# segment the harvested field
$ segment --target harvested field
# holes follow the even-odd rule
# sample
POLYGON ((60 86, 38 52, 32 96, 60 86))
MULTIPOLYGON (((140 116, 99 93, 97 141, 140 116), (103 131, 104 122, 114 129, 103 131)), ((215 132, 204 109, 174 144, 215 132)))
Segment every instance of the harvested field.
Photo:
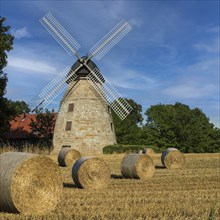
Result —
POLYGON ((63 219, 67 220, 74 219, 127 219, 131 220, 136 219, 191 219, 200 220, 216 219, 220 219, 220 154, 190 154, 186 155, 186 166, 181 169, 167 169, 163 168, 160 158, 162 154, 155 154, 153 157, 154 162, 157 166, 153 177, 147 180, 127 179, 122 178, 120 169, 121 161, 126 154, 116 154, 112 155, 103 155, 102 157, 108 164, 111 170, 112 176, 109 187, 101 190, 83 189, 78 189, 72 181, 71 171, 71 167, 61 167, 64 184, 64 195, 62 200, 53 213, 41 217, 27 216, 19 214, 0 213, 0 220, 10 219, 14 220, 33 219, 63 219))

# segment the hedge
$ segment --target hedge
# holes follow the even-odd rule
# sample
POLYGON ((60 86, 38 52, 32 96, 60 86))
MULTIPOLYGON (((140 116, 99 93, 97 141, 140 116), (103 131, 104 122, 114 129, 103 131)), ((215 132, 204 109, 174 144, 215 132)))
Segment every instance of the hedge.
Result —
POLYGON ((143 150, 145 148, 151 148, 157 153, 162 152, 162 149, 160 149, 154 146, 135 145, 125 145, 117 144, 115 145, 109 145, 104 147, 103 149, 103 153, 105 154, 122 153, 135 153, 139 150, 143 150))

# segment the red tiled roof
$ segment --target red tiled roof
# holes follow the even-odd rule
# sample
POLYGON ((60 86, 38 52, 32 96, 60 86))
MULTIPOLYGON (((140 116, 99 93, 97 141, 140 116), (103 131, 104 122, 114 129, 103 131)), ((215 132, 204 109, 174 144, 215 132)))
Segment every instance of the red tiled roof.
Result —
MULTIPOLYGON (((11 121, 10 122, 10 133, 6 136, 10 139, 17 139, 24 138, 24 139, 28 138, 31 132, 31 129, 29 125, 31 122, 31 118, 34 121, 36 121, 36 114, 26 114, 26 117, 24 117, 24 114, 22 114, 18 116, 11 121)), ((55 114, 55 120, 57 116, 57 113, 53 113, 55 114)))

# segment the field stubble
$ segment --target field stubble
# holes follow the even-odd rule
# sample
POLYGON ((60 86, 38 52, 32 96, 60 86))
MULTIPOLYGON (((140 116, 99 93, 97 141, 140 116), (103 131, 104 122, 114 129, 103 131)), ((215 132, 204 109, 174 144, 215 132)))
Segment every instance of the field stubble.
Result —
POLYGON ((190 154, 186 155, 186 166, 182 169, 170 170, 162 168, 160 160, 160 153, 152 156, 157 168, 153 177, 148 180, 123 179, 121 175, 120 164, 125 154, 115 154, 111 155, 103 155, 102 158, 109 164, 112 175, 110 186, 106 189, 100 190, 77 189, 72 180, 71 173, 71 168, 60 168, 62 172, 64 185, 64 192, 62 200, 59 204, 54 212, 44 216, 26 216, 19 214, 0 213, 0 220, 10 219, 15 220, 20 219, 63 219, 67 220, 74 219, 127 219, 131 220, 138 219, 193 219, 197 220, 220 219, 220 154, 190 154))

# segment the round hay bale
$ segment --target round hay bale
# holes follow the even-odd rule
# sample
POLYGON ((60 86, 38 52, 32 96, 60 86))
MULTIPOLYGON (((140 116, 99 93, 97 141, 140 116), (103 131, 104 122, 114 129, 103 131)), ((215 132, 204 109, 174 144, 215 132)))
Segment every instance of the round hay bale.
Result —
POLYGON ((155 172, 155 168, 154 163, 152 159, 149 155, 137 154, 127 154, 123 159, 121 163, 121 171, 122 175, 126 178, 145 179, 151 178, 154 174, 155 172))
POLYGON ((59 167, 48 157, 38 155, 34 154, 17 152, 8 152, 0 155, 0 165, 1 169, 0 176, 0 211, 18 213, 18 212, 22 213, 26 215, 38 215, 45 214, 55 209, 56 206, 60 200, 62 194, 63 186, 61 173, 59 167))
POLYGON ((77 160, 81 158, 81 156, 80 152, 74 149, 72 149, 69 147, 63 147, 60 151, 58 157, 58 161, 59 165, 64 167, 73 166, 73 165, 76 161, 77 160))
POLYGON ((170 169, 180 168, 184 166, 185 164, 185 158, 184 154, 179 151, 178 149, 174 148, 168 148, 162 152, 161 160, 163 165, 167 168, 170 169))
POLYGON ((110 171, 109 167, 104 160, 101 159, 93 156, 89 156, 91 157, 82 157, 81 159, 77 160, 73 167, 72 172, 72 176, 75 183, 79 188, 92 189, 98 189, 105 188, 109 185, 110 179, 110 171))
POLYGON ((145 148, 142 150, 142 154, 145 154, 150 155, 155 154, 154 150, 151 148, 145 148))
POLYGON ((137 150, 136 153, 137 154, 139 154, 143 152, 141 150, 137 150))

